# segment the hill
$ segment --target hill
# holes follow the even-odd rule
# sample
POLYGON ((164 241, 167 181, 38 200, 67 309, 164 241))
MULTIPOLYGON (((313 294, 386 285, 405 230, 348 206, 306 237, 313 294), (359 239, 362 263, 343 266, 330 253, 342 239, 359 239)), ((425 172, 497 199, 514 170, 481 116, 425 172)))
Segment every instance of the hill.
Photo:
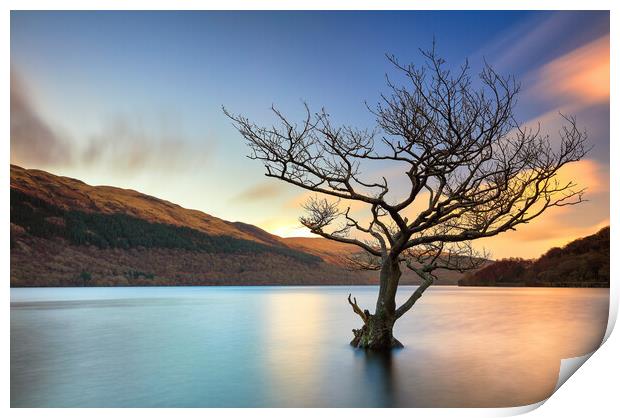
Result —
POLYGON ((79 180, 55 175, 41 170, 22 168, 11 164, 11 193, 18 201, 20 196, 25 196, 32 201, 44 203, 64 212, 71 211, 90 214, 113 215, 124 215, 143 220, 148 222, 189 228, 212 235, 218 235, 270 244, 279 244, 280 238, 258 228, 242 223, 228 222, 196 210, 185 209, 176 204, 131 190, 108 186, 91 186, 79 180))
POLYGON ((515 258, 500 260, 473 273, 469 274, 458 282, 459 286, 527 286, 536 287, 540 286, 555 287, 610 287, 610 227, 605 227, 595 234, 574 241, 561 248, 553 248, 536 260, 527 260, 515 258))
MULTIPOLYGON (((11 165, 11 286, 104 286, 127 285, 173 285, 354 284, 377 284, 377 272, 351 272, 342 267, 341 256, 356 251, 357 247, 317 238, 282 238, 249 224, 223 220, 196 210, 187 209, 173 203, 131 190, 107 186, 92 186, 78 180, 41 171, 11 165)), ((439 284, 454 284, 463 275, 447 271, 439 284)), ((418 278, 407 271, 401 281, 407 284, 418 284, 418 278)))

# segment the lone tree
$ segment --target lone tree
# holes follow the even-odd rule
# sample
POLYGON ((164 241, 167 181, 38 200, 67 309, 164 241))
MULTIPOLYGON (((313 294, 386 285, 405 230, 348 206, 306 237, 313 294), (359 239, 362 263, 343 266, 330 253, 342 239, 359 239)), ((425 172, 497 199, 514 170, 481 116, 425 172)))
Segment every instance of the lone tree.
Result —
POLYGON ((314 114, 305 105, 306 115, 301 123, 293 123, 272 106, 278 124, 270 127, 259 126, 243 116, 224 111, 251 148, 250 158, 262 161, 269 176, 324 196, 312 198, 304 205, 308 213, 299 219, 311 232, 327 239, 358 246, 363 250, 349 262, 357 268, 379 270, 380 286, 374 313, 361 309, 350 294, 348 300, 364 326, 354 332, 353 346, 377 351, 403 345, 392 336, 394 323, 409 310, 436 279, 435 272, 439 269, 465 270, 479 267, 485 256, 472 250, 471 240, 494 236, 531 221, 549 208, 582 203, 584 189, 577 189, 574 181, 562 182, 556 174, 565 164, 580 160, 586 153, 586 134, 577 128, 575 118, 562 115, 565 121, 555 145, 539 129, 521 126, 514 118, 514 109, 520 88, 513 76, 503 77, 486 63, 474 85, 467 62, 455 72, 448 69, 433 47, 431 51, 421 51, 424 65, 402 65, 393 55, 388 58, 404 81, 399 84, 387 79, 389 93, 382 95, 377 105, 368 109, 376 119, 376 128, 372 131, 334 125, 324 109, 314 114), (403 167, 408 188, 397 198, 392 195, 386 177, 369 180, 363 177, 361 167, 372 162, 403 167), (421 284, 399 307, 395 302, 401 271, 405 266, 420 276, 421 284), (356 201, 369 208, 366 221, 352 217, 350 207, 341 210, 340 200, 350 203, 356 201), (424 207, 409 218, 404 213, 414 205, 424 207))

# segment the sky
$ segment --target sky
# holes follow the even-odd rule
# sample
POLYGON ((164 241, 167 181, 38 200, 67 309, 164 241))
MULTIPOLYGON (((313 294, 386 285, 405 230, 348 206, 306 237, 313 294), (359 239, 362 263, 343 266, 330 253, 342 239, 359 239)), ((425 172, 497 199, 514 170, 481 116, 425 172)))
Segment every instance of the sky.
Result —
POLYGON ((584 160, 565 167, 560 177, 575 179, 587 189, 585 204, 552 209, 534 222, 502 235, 478 241, 475 246, 488 249, 494 257, 537 257, 553 246, 560 246, 609 224, 609 12, 448 11, 368 12, 147 12, 143 11, 71 12, 11 11, 11 163, 77 178, 94 185, 110 185, 133 189, 228 220, 252 223, 280 236, 310 236, 297 221, 308 193, 265 176, 261 163, 247 159, 249 149, 222 111, 222 106, 262 124, 273 124, 272 103, 292 118, 302 117, 304 100, 314 109, 325 107, 336 123, 372 128, 375 122, 364 102, 375 103, 386 90, 385 75, 394 73, 384 54, 393 54, 404 62, 421 63, 419 48, 429 48, 435 38, 437 52, 454 68, 468 60, 475 71, 485 60, 501 73, 515 75, 523 87, 516 110, 517 118, 527 124, 538 123, 556 140, 561 121, 558 112, 575 115, 580 126, 586 128, 592 150, 584 160))

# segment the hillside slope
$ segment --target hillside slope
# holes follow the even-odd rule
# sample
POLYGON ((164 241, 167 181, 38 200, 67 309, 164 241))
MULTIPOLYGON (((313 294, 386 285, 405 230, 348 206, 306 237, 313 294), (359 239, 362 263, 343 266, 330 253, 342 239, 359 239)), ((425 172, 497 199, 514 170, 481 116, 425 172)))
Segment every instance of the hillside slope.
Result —
POLYGON ((151 222, 191 228, 212 235, 221 235, 273 245, 281 244, 280 238, 256 227, 247 228, 245 224, 225 221, 196 210, 186 209, 176 204, 131 190, 108 186, 91 186, 79 180, 55 175, 41 170, 22 168, 11 164, 11 192, 20 192, 32 198, 39 199, 62 210, 68 210, 109 215, 120 214, 130 216, 151 222))
POLYGON ((458 282, 459 286, 526 286, 573 287, 610 287, 610 227, 605 227, 595 234, 574 241, 561 248, 553 248, 536 260, 510 259, 500 260, 474 273, 468 275, 458 282))

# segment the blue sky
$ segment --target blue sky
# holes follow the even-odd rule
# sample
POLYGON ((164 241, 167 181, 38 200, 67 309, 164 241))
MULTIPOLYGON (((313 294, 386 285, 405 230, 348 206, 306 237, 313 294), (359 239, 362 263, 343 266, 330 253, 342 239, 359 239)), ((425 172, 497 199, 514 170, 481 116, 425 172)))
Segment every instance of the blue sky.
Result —
MULTIPOLYGON (((392 52, 403 61, 420 62, 419 47, 428 48, 435 37, 439 53, 454 67, 468 57, 475 70, 485 59, 503 73, 513 73, 524 85, 517 115, 524 121, 544 120, 554 129, 558 109, 573 113, 586 124, 595 148, 589 157, 592 183, 596 183, 595 205, 582 208, 593 215, 554 239, 554 244, 593 230, 608 221, 609 109, 608 73, 609 17, 608 12, 476 12, 111 12, 11 12, 12 125, 15 114, 13 102, 28 114, 25 120, 42 126, 11 134, 11 162, 75 177, 92 184, 109 184, 138 190, 230 220, 250 222, 282 235, 303 235, 296 222, 302 192, 263 178, 260 164, 245 158, 248 149, 221 111, 221 105, 265 124, 273 121, 269 108, 273 103, 292 117, 301 115, 303 99, 316 109, 324 105, 338 123, 372 127, 374 122, 363 102, 375 103, 385 87, 385 73, 393 73, 383 54, 392 52), (607 92, 591 93, 593 80, 599 84, 607 42, 607 92)), ((522 254, 528 257, 549 247, 551 239, 525 233, 523 239, 538 243, 522 254)), ((565 213, 565 224, 584 216, 565 213)), ((499 249, 502 242, 490 243, 499 249)))

